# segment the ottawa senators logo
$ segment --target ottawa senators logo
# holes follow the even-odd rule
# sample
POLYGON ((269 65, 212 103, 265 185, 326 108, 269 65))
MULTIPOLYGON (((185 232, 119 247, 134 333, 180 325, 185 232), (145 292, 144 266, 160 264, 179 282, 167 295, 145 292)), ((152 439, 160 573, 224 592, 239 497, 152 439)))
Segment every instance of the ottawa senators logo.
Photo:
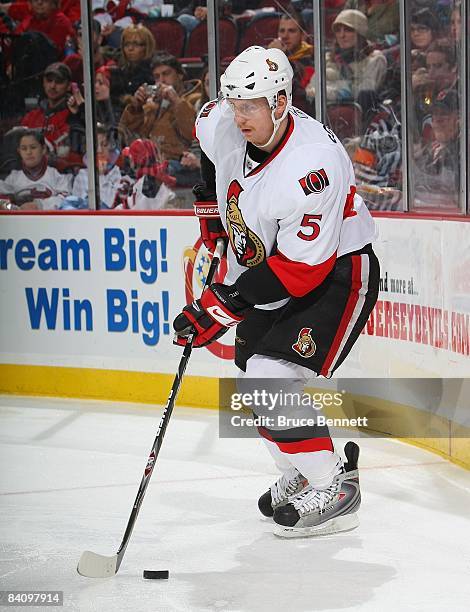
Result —
POLYGON ((304 177, 298 180, 304 192, 306 196, 312 193, 319 193, 323 192, 326 187, 329 186, 329 181, 326 173, 323 168, 315 171, 311 171, 304 177))
POLYGON ((307 327, 301 329, 299 333, 297 342, 292 345, 292 349, 297 352, 300 356, 304 358, 308 358, 312 356, 316 351, 316 345, 311 335, 312 329, 307 327))
POLYGON ((254 267, 261 263, 265 258, 265 248, 261 240, 252 230, 247 227, 238 204, 239 197, 243 189, 237 180, 233 180, 230 184, 227 193, 227 205, 226 216, 229 239, 239 265, 247 267, 254 267))
POLYGON ((267 60, 266 58, 266 62, 268 65, 269 71, 277 71, 278 69, 278 64, 268 58, 267 60))

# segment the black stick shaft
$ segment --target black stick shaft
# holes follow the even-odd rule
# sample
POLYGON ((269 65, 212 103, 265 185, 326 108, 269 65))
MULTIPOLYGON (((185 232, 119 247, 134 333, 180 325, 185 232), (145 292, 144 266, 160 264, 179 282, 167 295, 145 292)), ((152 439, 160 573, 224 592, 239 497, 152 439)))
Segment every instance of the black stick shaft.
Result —
MULTIPOLYGON (((160 421, 157 432, 137 494, 127 525, 122 542, 117 553, 118 556, 116 568, 117 573, 128 544, 153 471, 174 406, 176 399, 192 350, 194 335, 190 334, 188 337, 169 396, 160 421)), ((220 261, 223 251, 223 242, 219 241, 213 256, 207 276, 203 287, 203 291, 211 284, 220 261)))

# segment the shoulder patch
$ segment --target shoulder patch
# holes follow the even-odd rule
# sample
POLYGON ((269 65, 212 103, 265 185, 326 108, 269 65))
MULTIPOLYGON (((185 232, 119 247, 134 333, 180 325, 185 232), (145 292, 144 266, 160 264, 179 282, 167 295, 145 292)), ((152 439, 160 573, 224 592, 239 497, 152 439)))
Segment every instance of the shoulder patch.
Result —
POLYGON ((324 191, 327 186, 329 186, 329 180, 327 174, 323 168, 318 170, 308 172, 307 175, 298 180, 298 181, 304 192, 306 196, 312 193, 320 193, 324 191))
POLYGON ((211 101, 206 104, 203 108, 200 114, 200 118, 206 118, 214 107, 217 105, 217 101, 211 101))

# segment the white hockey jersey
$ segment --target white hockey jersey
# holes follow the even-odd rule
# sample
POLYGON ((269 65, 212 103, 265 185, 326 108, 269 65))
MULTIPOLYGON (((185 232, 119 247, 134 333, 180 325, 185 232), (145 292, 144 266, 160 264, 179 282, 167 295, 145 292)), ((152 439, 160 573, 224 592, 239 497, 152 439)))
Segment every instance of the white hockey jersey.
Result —
MULTIPOLYGON (((355 193, 355 180, 353 168, 346 151, 331 130, 296 108, 291 108, 288 128, 281 142, 263 163, 258 164, 248 157, 246 140, 235 124, 233 114, 223 107, 228 103, 224 101, 218 103, 210 102, 203 107, 196 121, 196 135, 204 152, 216 167, 216 188, 220 215, 230 240, 228 251, 228 272, 225 282, 231 284, 249 267, 258 265, 263 259, 278 255, 278 261, 304 264, 311 267, 313 276, 325 266, 332 267, 337 257, 359 249, 374 240, 376 232, 374 222, 361 197, 355 193)), ((299 296, 305 293, 303 283, 288 273, 280 274, 281 280, 291 294, 299 296)), ((280 302, 264 307, 277 308, 280 302)), ((274 258, 271 268, 277 272, 274 258)))
POLYGON ((31 201, 35 201, 43 210, 51 210, 56 209, 66 196, 70 195, 71 189, 72 176, 59 173, 55 168, 48 166, 43 175, 36 180, 30 178, 21 170, 13 170, 4 180, 0 180, 0 195, 18 194, 29 191, 31 192, 31 201))

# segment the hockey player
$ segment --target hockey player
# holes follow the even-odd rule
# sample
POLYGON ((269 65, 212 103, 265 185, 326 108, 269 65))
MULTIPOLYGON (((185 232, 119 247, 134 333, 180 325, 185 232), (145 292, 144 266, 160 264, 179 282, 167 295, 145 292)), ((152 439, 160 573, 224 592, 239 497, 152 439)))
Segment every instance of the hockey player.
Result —
MULTIPOLYGON (((195 347, 206 345, 220 337, 228 328, 237 324, 235 362, 242 373, 242 381, 265 378, 286 379, 285 391, 300 391, 312 374, 330 377, 347 356, 366 322, 378 296, 379 264, 370 244, 375 236, 375 225, 361 198, 355 194, 355 178, 349 158, 332 130, 291 106, 292 69, 284 52, 255 46, 248 48, 232 61, 221 78, 220 100, 206 103, 196 120, 196 134, 202 148, 202 174, 206 185, 194 191, 201 201, 217 198, 220 220, 200 219, 203 240, 212 250, 218 237, 228 237, 228 271, 224 284, 215 283, 175 318, 174 325, 178 343, 182 345, 192 329, 196 330, 195 347)), ((325 428, 305 427, 290 429, 258 427, 260 433, 283 475, 259 501, 260 512, 275 519, 278 535, 292 537, 334 532, 356 527, 360 496, 357 463, 359 449, 352 441, 344 447, 348 461, 344 466, 325 428)))

